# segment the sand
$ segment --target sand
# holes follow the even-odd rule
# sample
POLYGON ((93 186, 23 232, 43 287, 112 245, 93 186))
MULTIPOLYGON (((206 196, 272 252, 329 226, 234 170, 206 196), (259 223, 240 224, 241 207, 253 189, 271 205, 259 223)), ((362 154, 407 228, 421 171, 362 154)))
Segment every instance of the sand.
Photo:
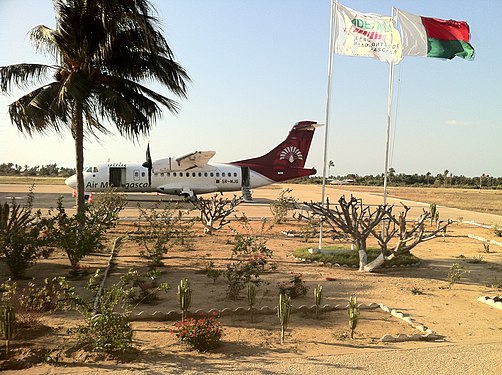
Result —
MULTIPOLYGON (((155 318, 154 312, 177 310, 175 294, 176 285, 182 277, 189 277, 194 290, 193 310, 245 306, 246 300, 231 301, 224 296, 225 286, 221 278, 214 283, 200 272, 210 259, 220 268, 224 268, 232 249, 228 242, 233 233, 227 228, 211 237, 202 235, 202 230, 198 227, 193 250, 177 247, 167 253, 161 279, 171 285, 171 290, 154 305, 138 305, 132 312, 135 353, 127 357, 105 359, 79 352, 62 357, 56 365, 40 364, 24 370, 9 370, 4 373, 42 374, 79 373, 214 374, 346 374, 350 373, 423 374, 494 374, 502 372, 502 311, 478 301, 479 296, 502 294, 493 284, 502 281, 502 248, 492 245, 490 253, 484 253, 481 241, 466 236, 471 234, 498 241, 489 228, 463 223, 452 224, 447 237, 421 244, 412 252, 423 260, 418 267, 382 269, 370 274, 343 267, 331 267, 301 262, 291 257, 291 251, 297 247, 317 246, 317 238, 307 244, 302 240, 281 235, 281 231, 300 228, 292 221, 275 227, 268 232, 268 247, 273 250, 277 270, 264 277, 270 283, 260 286, 257 292, 258 307, 276 305, 277 282, 287 280, 291 272, 302 273, 309 290, 307 295, 292 301, 295 307, 313 304, 312 290, 318 282, 324 286, 325 304, 345 306, 349 295, 357 295, 359 302, 365 305, 372 303, 382 304, 414 319, 411 325, 379 308, 361 311, 361 316, 354 340, 342 337, 348 332, 346 312, 342 310, 323 313, 318 321, 311 313, 297 312, 292 315, 283 346, 279 341, 279 325, 276 315, 258 315, 252 324, 247 314, 220 317, 224 330, 221 347, 212 352, 200 354, 177 342, 176 337, 168 332, 173 322, 155 318), (383 335, 411 335, 420 333, 416 325, 426 325, 438 338, 432 341, 381 342, 383 335), (465 266, 471 272, 450 289, 446 280, 449 268, 455 261, 465 266), (483 263, 469 263, 475 258, 481 258, 483 263), (424 294, 414 295, 411 290, 420 290, 424 294)), ((293 185, 276 185, 254 191, 254 197, 261 203, 239 207, 250 218, 271 217, 267 199, 276 199, 283 188, 292 188, 291 194, 302 201, 319 200, 320 188, 315 186, 293 185)), ((40 334, 27 340, 20 337, 12 344, 32 348, 66 346, 71 340, 65 333, 66 326, 78 324, 78 317, 61 313, 43 316, 43 323, 55 329, 55 335, 40 334)), ((28 274, 37 278, 69 272, 64 254, 56 253, 48 260, 40 262, 29 270, 28 274)), ((118 256, 118 270, 111 275, 110 282, 116 279, 120 271, 132 266, 146 267, 146 261, 138 256, 138 246, 127 241, 118 256)), ((442 217, 462 218, 485 224, 502 223, 502 217, 459 210, 451 210, 441 207, 442 217)), ((107 257, 90 255, 82 264, 90 270, 106 265, 107 257)), ((343 190, 329 186, 327 195, 334 201, 349 189, 344 186, 343 190)), ((376 204, 381 202, 381 196, 359 193, 365 203, 376 204)), ((408 202, 418 214, 427 203, 408 202)), ((3 280, 8 274, 5 266, 0 263, 0 274, 3 280)), ((122 225, 113 235, 118 235, 128 229, 122 225)), ((231 226, 238 229, 238 222, 232 222, 231 226)))

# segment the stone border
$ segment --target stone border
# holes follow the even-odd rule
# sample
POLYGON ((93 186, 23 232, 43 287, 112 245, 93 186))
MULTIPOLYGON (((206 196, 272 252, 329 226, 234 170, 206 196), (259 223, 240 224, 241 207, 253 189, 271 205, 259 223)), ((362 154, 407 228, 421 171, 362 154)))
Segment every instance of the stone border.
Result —
MULTIPOLYGON (((368 304, 360 304, 359 308, 363 310, 372 310, 380 307, 383 311, 403 320, 411 326, 421 332, 412 335, 402 334, 393 335, 387 334, 380 338, 381 342, 427 341, 434 341, 443 340, 444 336, 438 334, 423 324, 418 322, 410 316, 388 307, 382 304, 372 303, 368 304)), ((175 321, 181 319, 181 312, 177 310, 172 310, 166 313, 160 311, 156 311, 151 314, 142 311, 130 316, 130 321, 175 321)), ((189 313, 192 317, 212 315, 214 314, 223 316, 238 315, 246 315, 250 313, 250 307, 238 307, 234 309, 229 308, 204 310, 199 309, 189 313)), ((252 308, 255 315, 275 315, 278 308, 274 307, 264 306, 260 308, 252 308)), ((292 307, 292 313, 301 312, 315 314, 315 305, 309 306, 301 305, 298 307, 292 307)), ((347 309, 347 305, 343 306, 338 304, 333 306, 326 304, 320 308, 320 312, 324 312, 347 309)))
POLYGON ((500 246, 502 247, 502 242, 500 242, 493 240, 487 240, 486 238, 472 234, 467 234, 467 237, 470 238, 478 240, 482 242, 483 242, 495 245, 500 246))
POLYGON ((388 307, 382 304, 379 304, 380 308, 385 312, 389 313, 393 316, 401 319, 408 323, 412 327, 425 334, 416 333, 412 335, 402 334, 398 334, 394 336, 389 334, 384 335, 379 341, 386 342, 393 342, 416 341, 430 341, 443 340, 445 336, 439 335, 423 324, 418 322, 410 316, 396 310, 388 307))
POLYGON ((494 297, 486 296, 482 296, 478 298, 478 301, 485 303, 494 308, 502 310, 502 296, 492 296, 494 297))
MULTIPOLYGON (((171 310, 166 313, 159 311, 154 311, 151 315, 144 311, 141 311, 131 315, 129 319, 131 321, 146 321, 150 320, 155 321, 167 321, 179 320, 181 317, 181 312, 178 310, 171 310)), ((209 310, 198 309, 192 312, 189 312, 189 315, 194 317, 201 316, 206 316, 215 314, 220 316, 245 315, 250 313, 250 307, 238 307, 234 309, 230 308, 217 309, 213 308, 209 310)), ((275 315, 278 307, 263 306, 259 308, 253 308, 253 314, 258 315, 275 315)), ((309 306, 305 305, 301 305, 297 307, 292 306, 292 313, 301 312, 315 314, 316 305, 309 306)), ((326 304, 320 307, 320 312, 326 312, 338 310, 343 310, 347 309, 347 305, 343 306, 338 304, 333 306, 328 304, 326 304)), ((379 304, 373 303, 368 304, 360 304, 359 309, 368 310, 379 308, 379 304)))

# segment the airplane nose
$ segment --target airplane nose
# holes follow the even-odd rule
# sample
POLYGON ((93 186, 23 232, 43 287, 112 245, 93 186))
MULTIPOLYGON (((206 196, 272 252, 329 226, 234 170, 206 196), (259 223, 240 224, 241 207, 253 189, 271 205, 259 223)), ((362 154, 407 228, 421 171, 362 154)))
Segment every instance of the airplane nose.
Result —
POLYGON ((70 187, 74 189, 76 188, 76 175, 72 175, 65 180, 65 184, 70 187))

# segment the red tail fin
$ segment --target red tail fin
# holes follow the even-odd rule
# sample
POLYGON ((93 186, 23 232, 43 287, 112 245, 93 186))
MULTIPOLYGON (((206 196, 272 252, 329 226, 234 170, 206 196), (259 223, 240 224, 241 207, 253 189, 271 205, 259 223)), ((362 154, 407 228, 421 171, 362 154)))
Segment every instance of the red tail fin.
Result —
POLYGON ((233 162, 231 164, 247 167, 277 182, 310 175, 315 174, 317 170, 303 168, 308 154, 315 129, 316 122, 310 121, 302 121, 294 125, 287 138, 272 150, 266 154, 260 157, 233 162))

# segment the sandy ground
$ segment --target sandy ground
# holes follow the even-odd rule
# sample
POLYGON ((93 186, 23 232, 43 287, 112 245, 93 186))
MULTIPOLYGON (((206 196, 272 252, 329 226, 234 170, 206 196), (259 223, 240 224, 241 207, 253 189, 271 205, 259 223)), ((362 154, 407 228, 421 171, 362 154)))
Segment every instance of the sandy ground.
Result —
MULTIPOLYGON (((245 306, 247 300, 230 301, 224 295, 225 285, 221 279, 214 283, 200 272, 211 259, 218 268, 224 268, 233 247, 227 243, 233 234, 228 228, 211 237, 197 234, 193 249, 175 248, 167 254, 161 280, 171 284, 171 290, 154 305, 137 305, 132 312, 136 354, 131 358, 97 360, 93 357, 84 355, 62 358, 57 365, 40 364, 28 369, 3 372, 9 374, 145 373, 151 374, 381 374, 498 374, 502 372, 502 311, 476 300, 481 296, 502 294, 494 285, 502 281, 502 247, 491 246, 491 253, 483 253, 482 243, 465 235, 472 234, 499 241, 488 228, 458 222, 452 225, 446 237, 419 245, 413 253, 423 260, 419 267, 383 269, 371 274, 360 273, 355 269, 301 263, 291 257, 291 251, 299 247, 316 246, 316 239, 307 244, 300 239, 281 236, 281 230, 299 229, 298 223, 290 222, 271 228, 267 245, 273 252, 277 270, 264 278, 270 283, 258 287, 258 306, 276 306, 277 282, 287 280, 291 272, 303 273, 309 290, 306 296, 293 300, 293 306, 313 305, 312 290, 318 282, 324 286, 324 303, 344 306, 349 295, 357 295, 360 304, 381 303, 413 318, 415 323, 425 325, 443 338, 435 341, 380 342, 383 335, 411 335, 420 332, 407 323, 379 309, 362 311, 355 339, 342 338, 348 330, 345 310, 324 313, 319 321, 309 313, 296 312, 292 315, 284 346, 279 343, 279 325, 275 315, 260 315, 251 323, 248 315, 230 315, 221 317, 224 329, 223 344, 215 352, 200 354, 180 345, 168 330, 173 322, 138 317, 152 317, 154 312, 176 310, 175 289, 181 277, 188 277, 194 290, 193 309, 203 309, 245 306), (462 264, 471 272, 449 290, 446 280, 449 268, 455 262, 462 264), (412 294, 412 289, 423 291, 420 295, 412 294), (469 263, 481 257, 482 263, 469 263)), ((293 188, 291 194, 301 201, 320 201, 320 187, 299 185, 275 185, 253 191, 258 204, 245 204, 239 207, 249 217, 271 217, 267 199, 276 199, 283 188, 293 188)), ((64 333, 67 326, 76 324, 76 317, 59 313, 43 317, 43 323, 55 330, 53 335, 40 334, 28 340, 18 337, 18 346, 38 347, 63 345, 69 338, 64 333)), ((68 271, 67 260, 60 252, 30 268, 29 275, 38 279, 50 275, 63 274, 68 271)), ((111 276, 112 283, 127 266, 146 267, 146 261, 138 256, 138 246, 128 241, 119 253, 117 270, 111 276)), ((485 224, 502 223, 502 217, 441 207, 442 217, 455 220, 460 216, 467 220, 485 224)), ((106 257, 90 256, 83 264, 91 270, 106 265, 106 257)), ((333 202, 350 191, 328 186, 327 195, 333 202)), ((366 204, 381 204, 381 196, 358 193, 366 204)), ((429 204, 407 201, 417 214, 429 204)), ((8 277, 6 267, 0 263, 0 278, 8 277)), ((121 226, 113 235, 123 233, 128 228, 121 226)))

